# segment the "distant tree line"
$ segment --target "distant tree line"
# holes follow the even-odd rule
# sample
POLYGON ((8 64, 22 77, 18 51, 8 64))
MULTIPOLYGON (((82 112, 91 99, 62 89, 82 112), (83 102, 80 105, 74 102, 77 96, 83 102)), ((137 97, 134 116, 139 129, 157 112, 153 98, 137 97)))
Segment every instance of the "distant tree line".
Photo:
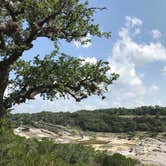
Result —
POLYGON ((162 132, 166 132, 166 109, 165 107, 153 106, 146 106, 132 109, 121 108, 101 109, 92 111, 88 111, 84 110, 72 113, 68 112, 60 112, 56 113, 50 112, 43 112, 31 114, 11 114, 9 115, 9 119, 11 120, 15 127, 20 125, 21 123, 25 125, 37 126, 37 124, 45 124, 50 123, 48 124, 68 126, 67 125, 80 128, 80 129, 85 130, 99 132, 128 132, 139 131, 162 132))

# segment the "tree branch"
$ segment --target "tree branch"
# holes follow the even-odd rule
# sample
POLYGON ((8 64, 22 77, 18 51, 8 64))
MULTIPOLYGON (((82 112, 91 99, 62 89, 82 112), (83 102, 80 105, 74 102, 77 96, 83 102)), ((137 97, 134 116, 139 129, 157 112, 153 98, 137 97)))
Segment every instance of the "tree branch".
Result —
POLYGON ((7 28, 6 25, 7 24, 0 24, 0 32, 5 32, 7 28))
POLYGON ((12 105, 18 104, 26 102, 26 100, 34 100, 36 95, 37 95, 44 92, 46 89, 45 87, 41 86, 37 87, 34 87, 27 90, 26 89, 25 87, 20 90, 16 91, 15 91, 9 95, 9 96, 4 99, 4 101, 5 105, 9 108, 13 106, 12 105))
POLYGON ((16 21, 16 16, 14 11, 13 4, 12 0, 2 0, 2 3, 4 3, 4 5, 9 13, 9 14, 12 18, 13 21, 16 21))

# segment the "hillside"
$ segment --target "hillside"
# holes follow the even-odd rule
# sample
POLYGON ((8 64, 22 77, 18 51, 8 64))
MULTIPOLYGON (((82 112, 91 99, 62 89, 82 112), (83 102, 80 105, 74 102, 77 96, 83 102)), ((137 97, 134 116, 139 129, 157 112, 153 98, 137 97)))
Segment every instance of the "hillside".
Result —
POLYGON ((45 128, 51 130, 49 131, 54 131, 54 125, 58 125, 75 127, 85 131, 106 132, 121 133, 125 132, 126 133, 132 133, 137 131, 154 132, 152 133, 166 132, 166 108, 157 106, 153 107, 152 106, 148 107, 141 107, 133 109, 120 108, 104 109, 89 111, 84 110, 72 113, 68 112, 45 112, 30 114, 10 114, 9 117, 16 128, 22 124, 30 126, 39 127, 45 128))
POLYGON ((12 123, 14 129, 14 133, 17 135, 28 138, 34 138, 40 140, 44 139, 48 139, 56 143, 65 144, 72 144, 87 145, 93 147, 95 150, 104 151, 110 156, 114 154, 119 153, 127 157, 131 157, 137 159, 143 163, 150 163, 158 165, 164 165, 166 156, 166 107, 160 107, 156 106, 154 107, 142 107, 133 109, 119 108, 103 109, 91 111, 85 110, 80 111, 71 113, 69 112, 43 112, 31 114, 9 114, 8 116, 12 123), (27 125, 29 131, 23 131, 19 126, 25 126, 25 130, 27 125))

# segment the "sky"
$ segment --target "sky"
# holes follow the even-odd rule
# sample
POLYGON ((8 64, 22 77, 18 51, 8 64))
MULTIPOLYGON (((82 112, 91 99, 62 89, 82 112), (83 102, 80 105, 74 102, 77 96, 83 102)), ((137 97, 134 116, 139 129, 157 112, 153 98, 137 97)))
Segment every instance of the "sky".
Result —
MULTIPOLYGON (((111 71, 120 74, 119 79, 110 86, 108 93, 106 93, 106 99, 104 100, 95 96, 90 97, 77 104, 73 99, 67 100, 60 99, 52 102, 45 100, 44 101, 38 96, 35 101, 29 101, 24 104, 16 105, 13 110, 13 113, 19 113, 28 112, 30 113, 44 111, 51 111, 55 112, 64 111, 69 111, 71 112, 84 109, 92 110, 101 108, 122 107, 132 108, 147 105, 155 105, 166 106, 165 98, 166 90, 165 86, 166 82, 166 23, 164 20, 166 8, 166 0, 97 0, 90 0, 90 5, 101 7, 105 6, 108 10, 97 12, 94 17, 95 23, 99 24, 102 31, 109 31, 112 35, 110 39, 87 36, 87 38, 91 38, 92 42, 85 45, 81 45, 77 42, 67 43, 63 41, 59 41, 60 51, 64 52, 71 55, 85 58, 88 62, 93 62, 100 59, 109 61, 111 71)), ((34 58, 32 57, 38 54, 42 56, 51 52, 54 48, 52 42, 40 37, 34 43, 34 47, 30 50, 25 52, 23 57, 28 60, 34 58)))

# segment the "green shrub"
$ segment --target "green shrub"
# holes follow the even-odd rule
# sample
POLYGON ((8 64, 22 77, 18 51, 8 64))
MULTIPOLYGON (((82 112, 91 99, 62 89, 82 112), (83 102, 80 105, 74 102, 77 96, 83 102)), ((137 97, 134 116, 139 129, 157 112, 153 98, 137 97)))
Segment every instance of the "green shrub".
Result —
POLYGON ((80 144, 55 144, 52 142, 47 140, 41 141, 36 140, 32 139, 27 139, 16 136, 11 132, 7 131, 0 135, 0 166, 56 166, 133 166, 138 162, 132 159, 128 158, 127 158, 119 154, 116 154, 112 156, 109 156, 104 153, 99 152, 95 152, 92 148, 88 146, 84 146, 80 144))

